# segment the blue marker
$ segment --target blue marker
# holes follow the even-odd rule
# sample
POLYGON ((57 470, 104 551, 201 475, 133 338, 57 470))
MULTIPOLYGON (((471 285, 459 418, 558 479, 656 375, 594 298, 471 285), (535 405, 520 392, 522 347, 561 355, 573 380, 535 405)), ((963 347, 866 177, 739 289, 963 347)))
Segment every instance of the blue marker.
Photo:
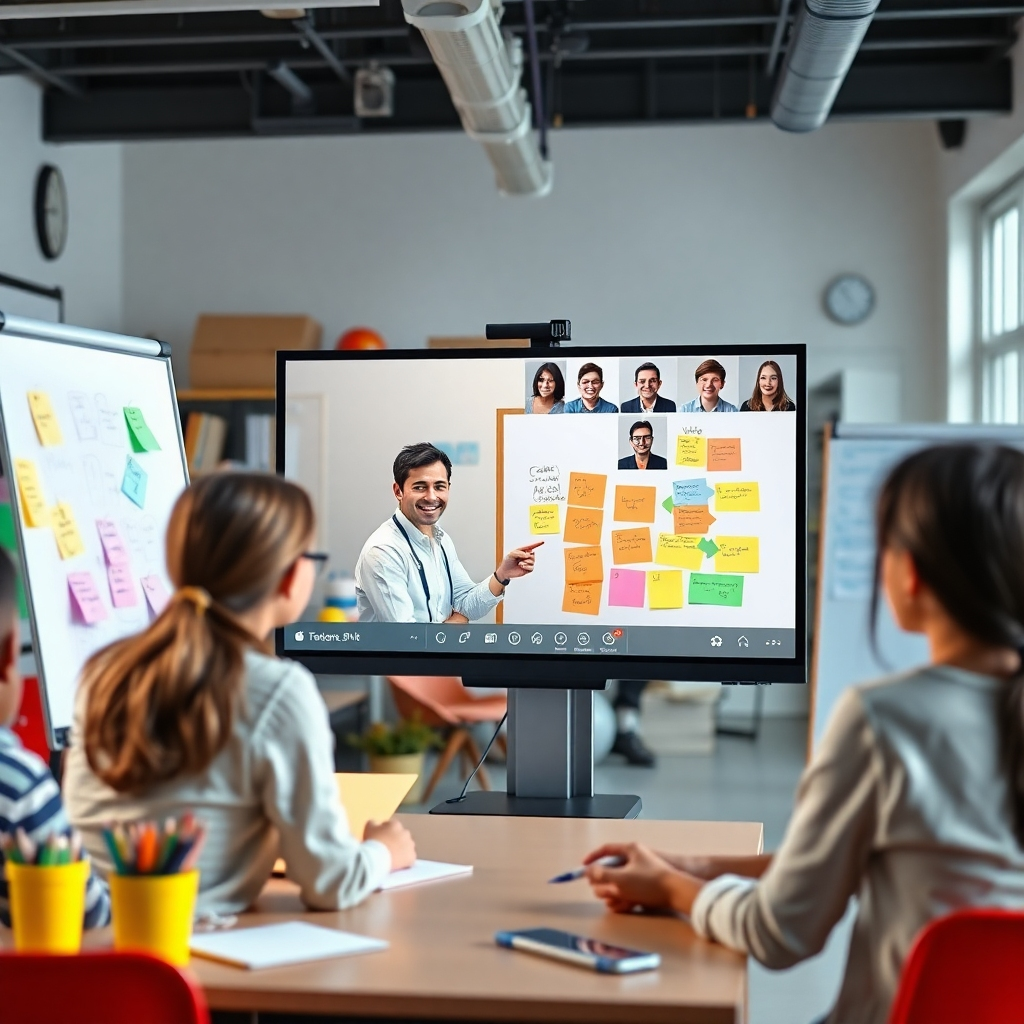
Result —
MULTIPOLYGON (((586 868, 579 868, 572 871, 561 874, 549 880, 549 884, 559 884, 581 879, 585 876, 586 868)), ((594 864, 610 867, 622 867, 626 862, 626 858, 615 856, 599 858, 594 864)))

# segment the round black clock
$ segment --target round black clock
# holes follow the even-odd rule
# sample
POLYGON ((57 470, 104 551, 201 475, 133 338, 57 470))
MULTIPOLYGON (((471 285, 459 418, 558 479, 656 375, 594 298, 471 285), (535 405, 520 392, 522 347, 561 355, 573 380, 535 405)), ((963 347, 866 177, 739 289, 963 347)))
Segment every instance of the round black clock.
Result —
POLYGON ((66 244, 68 229, 68 207, 67 194, 62 174, 58 168, 51 165, 43 165, 39 170, 36 181, 34 204, 35 225, 38 243, 43 254, 48 259, 55 259, 61 255, 66 244))

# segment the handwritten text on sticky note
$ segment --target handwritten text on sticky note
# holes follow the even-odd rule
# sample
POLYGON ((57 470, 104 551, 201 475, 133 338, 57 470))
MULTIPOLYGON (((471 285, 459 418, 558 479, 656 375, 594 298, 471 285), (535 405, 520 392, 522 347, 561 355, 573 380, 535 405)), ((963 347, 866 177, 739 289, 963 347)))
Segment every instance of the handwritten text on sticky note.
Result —
POLYGON ((741 607, 742 603, 744 576, 732 576, 694 573, 690 576, 688 592, 688 602, 692 605, 713 605, 729 607, 741 607))
POLYGON ((707 505, 698 505, 694 506, 678 505, 673 508, 673 525, 675 534, 705 534, 716 519, 710 513, 707 505))
POLYGON ((677 439, 676 456, 676 465, 697 468, 704 468, 706 464, 706 440, 703 436, 685 435, 679 435, 677 439))
POLYGON ((128 455, 121 487, 122 492, 135 504, 140 508, 144 508, 148 479, 147 473, 137 461, 128 455))
POLYGON ((127 565, 129 561, 129 554, 120 535, 116 524, 113 520, 99 519, 96 523, 101 543, 108 565, 127 565))
POLYGON ((597 546, 564 548, 565 572, 565 579, 567 583, 602 581, 604 577, 601 548, 597 546))
POLYGON ((62 434, 48 394, 41 391, 30 391, 27 396, 31 414, 40 444, 44 446, 56 446, 62 444, 62 434))
POLYGON ((759 486, 757 482, 745 482, 741 483, 721 483, 715 485, 715 512, 756 512, 760 510, 759 499, 759 486))
POLYGON ((709 498, 714 495, 714 490, 707 486, 706 478, 679 480, 673 483, 673 493, 672 500, 674 505, 692 505, 707 504, 709 498))
POLYGON ((618 521, 651 523, 655 521, 657 501, 655 487, 616 485, 615 493, 614 519, 618 521))
POLYGON ((142 410, 134 406, 126 406, 123 411, 128 428, 133 452, 144 452, 160 450, 160 446, 145 420, 142 410))
POLYGON ((653 610, 678 609, 684 606, 682 572, 677 570, 658 570, 648 572, 647 584, 649 607, 653 610))
POLYGON ((603 523, 603 511, 599 509, 576 508, 570 506, 566 511, 566 520, 564 540, 568 543, 595 545, 600 543, 603 523))
POLYGON ((755 537, 745 537, 719 536, 714 539, 719 549, 715 556, 715 572, 759 573, 759 539, 755 537))
POLYGON ((27 526, 31 528, 42 528, 50 525, 50 518, 35 463, 25 459, 15 459, 14 463, 23 517, 27 526))
POLYGON ((647 526, 635 529, 612 531, 611 535, 613 563, 617 565, 634 563, 649 562, 653 560, 650 530, 647 526))
POLYGON ((169 602, 169 596, 160 577, 154 574, 142 577, 140 581, 148 604, 154 615, 159 616, 169 602))
POLYGON ((707 471, 713 472, 733 471, 738 472, 742 470, 741 455, 741 438, 708 438, 707 443, 707 471))
POLYGON ((592 508, 603 508, 604 504, 607 481, 607 475, 601 474, 571 472, 568 490, 568 501, 570 505, 592 508))
POLYGON ((68 584, 71 597, 72 611, 74 619, 87 625, 92 625, 107 618, 108 613, 100 596, 91 573, 87 571, 68 573, 68 584))
POLYGON ((52 524, 58 548, 62 559, 66 560, 81 555, 85 553, 85 546, 77 526, 71 506, 67 503, 57 503, 52 512, 52 524))
POLYGON ((654 561, 660 565, 667 565, 696 571, 702 567, 704 560, 704 553, 698 546, 701 539, 699 535, 679 535, 660 532, 654 561))
POLYGON ((610 607, 627 607, 642 608, 644 604, 646 573, 642 571, 616 568, 611 571, 609 577, 609 597, 608 602, 610 607))
POLYGON ((560 533, 559 506, 555 504, 544 504, 540 505, 531 505, 529 509, 530 525, 530 534, 539 535, 556 534, 560 533))
POLYGON ((112 601, 115 608, 132 607, 137 605, 137 594, 129 565, 109 565, 107 572, 112 601))
POLYGON ((565 583, 562 608, 563 612, 583 614, 598 616, 600 609, 600 602, 602 583, 598 581, 582 583, 565 583))

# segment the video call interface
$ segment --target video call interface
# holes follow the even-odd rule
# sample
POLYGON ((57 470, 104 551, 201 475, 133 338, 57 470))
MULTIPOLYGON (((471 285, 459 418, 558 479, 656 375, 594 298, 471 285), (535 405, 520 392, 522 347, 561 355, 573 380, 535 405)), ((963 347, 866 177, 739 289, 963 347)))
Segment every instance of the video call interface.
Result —
POLYGON ((612 356, 594 348, 519 357, 289 359, 285 373, 285 474, 310 489, 318 511, 319 545, 330 555, 329 569, 354 575, 359 621, 317 622, 318 597, 303 621, 285 628, 284 649, 324 653, 394 651, 484 655, 566 655, 793 659, 797 633, 798 402, 802 394, 794 353, 738 355, 728 349, 612 356))

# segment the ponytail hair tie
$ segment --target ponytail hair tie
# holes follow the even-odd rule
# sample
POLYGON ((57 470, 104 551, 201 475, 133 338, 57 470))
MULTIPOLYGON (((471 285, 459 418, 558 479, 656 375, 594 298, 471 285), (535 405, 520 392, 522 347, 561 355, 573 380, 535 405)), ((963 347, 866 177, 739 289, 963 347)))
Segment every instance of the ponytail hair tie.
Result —
POLYGON ((209 593, 204 589, 200 587, 185 586, 178 589, 175 593, 173 599, 177 601, 187 601, 193 604, 197 614, 201 617, 204 616, 207 610, 212 603, 212 599, 209 593))

